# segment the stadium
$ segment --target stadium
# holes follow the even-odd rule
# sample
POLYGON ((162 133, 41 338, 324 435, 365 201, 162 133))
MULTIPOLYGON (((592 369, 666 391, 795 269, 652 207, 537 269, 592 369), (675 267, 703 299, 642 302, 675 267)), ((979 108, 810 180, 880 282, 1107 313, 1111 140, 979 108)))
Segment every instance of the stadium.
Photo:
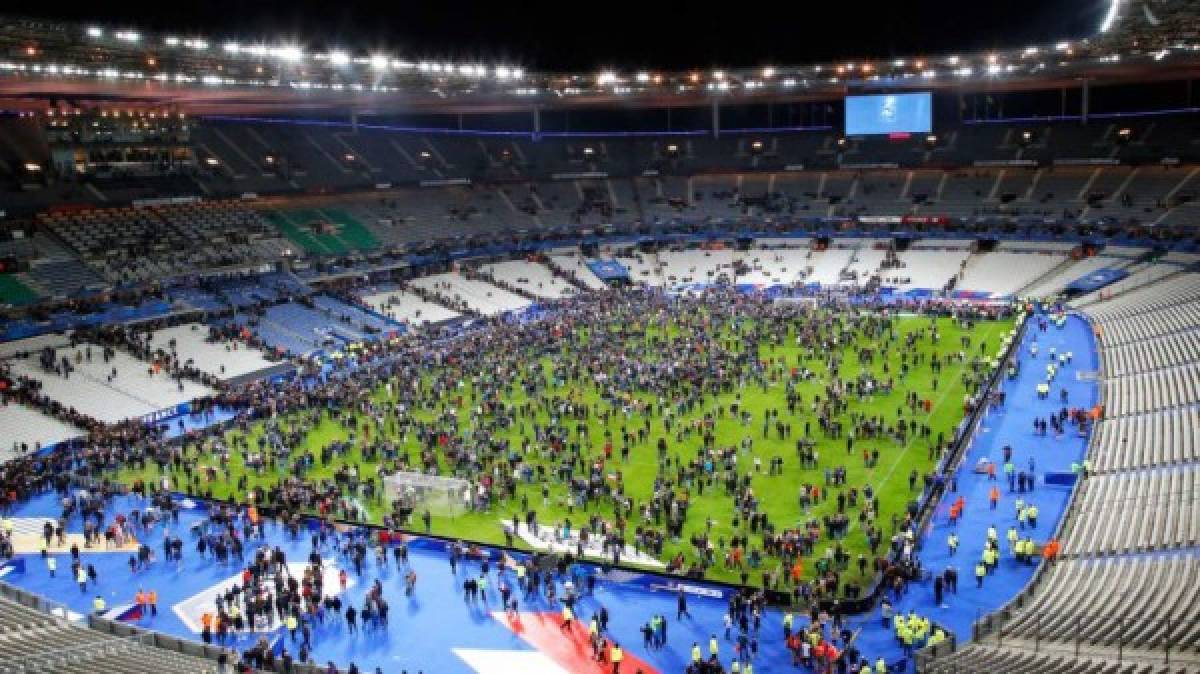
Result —
POLYGON ((560 69, 517 57, 451 57, 324 37, 246 36, 233 17, 213 33, 159 22, 0 15, 0 672, 385 673, 391 674, 1176 673, 1200 672, 1200 97, 1200 6, 1188 0, 1110 0, 1086 36, 965 51, 926 43, 919 52, 845 59, 840 48, 807 63, 726 67, 560 69))

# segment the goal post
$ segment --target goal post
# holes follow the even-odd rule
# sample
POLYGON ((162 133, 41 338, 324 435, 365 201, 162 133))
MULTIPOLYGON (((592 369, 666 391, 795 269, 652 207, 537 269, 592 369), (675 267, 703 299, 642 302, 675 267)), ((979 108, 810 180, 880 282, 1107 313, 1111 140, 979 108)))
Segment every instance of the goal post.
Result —
POLYGON ((435 515, 459 515, 467 509, 471 492, 471 482, 461 478, 431 475, 415 472, 397 472, 386 477, 384 483, 384 492, 389 503, 394 504, 392 509, 406 516, 428 512, 435 515))

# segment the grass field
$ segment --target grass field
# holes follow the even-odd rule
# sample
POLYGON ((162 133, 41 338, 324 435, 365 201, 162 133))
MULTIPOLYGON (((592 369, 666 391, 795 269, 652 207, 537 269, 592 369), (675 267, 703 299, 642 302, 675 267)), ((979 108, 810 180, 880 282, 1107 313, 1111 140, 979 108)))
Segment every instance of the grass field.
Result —
MULTIPOLYGON (((809 406, 815 395, 823 395, 828 376, 826 352, 795 346, 794 330, 782 345, 758 344, 759 357, 783 362, 780 376, 764 388, 755 383, 704 401, 703 408, 676 418, 678 428, 720 405, 727 410, 737 398, 753 417, 748 425, 727 415, 718 418, 715 430, 717 447, 736 446, 747 436, 753 439, 752 455, 762 458, 763 471, 751 481, 762 511, 769 513, 775 527, 786 528, 836 512, 836 487, 806 515, 797 498, 802 484, 825 485, 825 469, 844 465, 848 475, 845 490, 870 484, 881 501, 876 523, 883 529, 886 548, 893 515, 901 515, 922 486, 909 490, 909 473, 914 470, 923 475, 935 462, 929 447, 942 432, 947 439, 962 418, 965 388, 961 377, 969 366, 957 360, 946 364, 935 388, 931 369, 920 365, 901 376, 901 352, 945 359, 964 351, 968 361, 982 352, 990 357, 1012 328, 1012 320, 976 323, 970 334, 952 319, 937 319, 938 343, 924 337, 906 350, 903 336, 930 328, 931 318, 899 317, 893 324, 899 338, 874 362, 862 365, 856 355, 861 347, 879 346, 860 336, 842 346, 840 377, 848 380, 867 370, 881 379, 896 377, 897 387, 888 395, 875 394, 860 400, 852 396, 841 419, 847 431, 853 427, 852 414, 880 415, 887 424, 894 422, 903 407, 904 417, 932 427, 930 439, 910 435, 904 445, 888 435, 855 442, 853 454, 847 456, 846 441, 824 436, 809 406), (785 375, 792 366, 811 369, 817 376, 795 386, 803 401, 794 415, 788 413, 785 397, 785 375), (809 420, 820 459, 817 468, 801 468, 795 444, 809 420), (763 436, 764 413, 771 408, 780 410, 781 419, 794 427, 790 440, 763 436), (934 402, 930 413, 909 413, 904 397, 911 391, 934 402), (872 468, 865 467, 861 455, 863 447, 879 449, 880 461, 872 468), (767 475, 772 457, 783 457, 783 475, 767 475), (966 350, 960 340, 965 335, 972 341, 966 350), (883 374, 886 361, 891 374, 883 374)), ((569 518, 578 528, 593 511, 612 521, 612 506, 594 501, 588 513, 567 513, 565 485, 550 478, 550 506, 542 507, 542 483, 520 484, 516 498, 498 504, 489 511, 433 518, 433 533, 490 543, 505 542, 499 521, 512 519, 524 494, 544 526, 569 518)), ((661 417, 655 414, 649 439, 633 445, 628 464, 618 464, 622 426, 636 430, 643 420, 615 413, 606 424, 594 413, 588 421, 592 446, 583 451, 598 456, 607 430, 614 436, 614 466, 623 471, 625 491, 638 505, 650 497, 660 468, 655 442, 664 435, 661 417)), ((728 540, 735 534, 732 502, 720 485, 703 490, 689 489, 691 505, 682 538, 665 543, 664 561, 682 550, 689 561, 696 558, 690 535, 704 532, 707 518, 714 520, 710 538, 728 540)), ((215 466, 223 475, 199 489, 217 498, 241 499, 234 486, 244 475, 250 486, 273 484, 289 473, 284 465, 260 473, 247 469, 241 452, 233 451, 227 464, 200 453, 197 466, 215 466)), ((327 414, 308 428, 303 447, 315 452, 332 442, 348 440, 351 432, 344 424, 327 414)), ((358 465, 360 475, 374 476, 379 466, 375 461, 364 461, 358 445, 342 458, 309 470, 306 479, 328 478, 346 464, 358 465)), ((492 373, 467 370, 462 377, 460 418, 468 420, 473 392, 492 373)), ((852 523, 842 543, 852 559, 869 550, 854 509, 846 508, 852 523)), ((574 395, 591 405, 609 407, 597 390, 570 385, 548 387, 541 395, 574 395)), ((690 462, 702 444, 697 434, 676 443, 674 433, 668 435, 669 455, 690 462)), ((432 421, 454 403, 445 395, 437 407, 413 412, 415 417, 432 421)), ((502 430, 517 449, 530 432, 524 422, 502 430)), ((708 572, 708 578, 737 582, 739 574, 724 567, 719 560, 708 572)), ((159 469, 152 464, 143 470, 122 472, 122 480, 156 479, 159 469)), ((750 576, 750 583, 760 583, 762 571, 778 567, 778 559, 769 556, 750 576)), ((527 402, 520 386, 512 386, 506 402, 519 406, 527 402)), ((421 448, 411 434, 400 450, 417 456, 421 448)), ((381 502, 364 504, 377 522, 384 511, 381 502)), ((265 432, 261 423, 249 429, 250 446, 265 432)), ((842 575, 843 581, 861 580, 854 563, 842 575)), ((737 472, 749 473, 751 456, 741 454, 737 472)), ((816 546, 815 557, 834 543, 824 536, 816 546)), ((541 405, 536 406, 538 423, 546 424, 550 417, 541 405)), ((551 378, 550 357, 542 357, 542 371, 551 378)), ((629 523, 629 530, 644 522, 636 510, 629 523)), ((531 452, 526 459, 550 467, 547 461, 531 452)), ((172 482, 182 489, 187 479, 175 472, 172 482)), ((813 577, 815 564, 805 562, 805 577, 813 577)), ((761 536, 751 535, 751 547, 761 546, 761 536)), ((670 327, 666 338, 678 338, 677 327, 670 327)), ((386 400, 382 386, 374 397, 386 400)), ((743 521, 740 534, 750 533, 743 521)))

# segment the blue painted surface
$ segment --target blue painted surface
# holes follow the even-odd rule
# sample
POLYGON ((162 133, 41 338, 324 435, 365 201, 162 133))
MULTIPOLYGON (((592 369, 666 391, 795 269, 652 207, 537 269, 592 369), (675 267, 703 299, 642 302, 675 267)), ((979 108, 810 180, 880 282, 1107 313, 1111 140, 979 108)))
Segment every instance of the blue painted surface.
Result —
POLYGON ((935 606, 932 581, 914 585, 896 605, 898 610, 915 610, 952 630, 963 641, 969 638, 973 621, 1003 605, 1029 581, 1036 567, 1018 564, 1008 552, 1005 536, 1009 526, 1017 526, 1014 503, 1019 496, 1039 507, 1038 526, 1030 533, 1039 545, 1049 539, 1063 513, 1071 493, 1069 487, 1046 485, 1042 477, 1048 472, 1070 472, 1071 463, 1083 458, 1088 440, 1077 435, 1069 424, 1063 437, 1033 435, 1033 419, 1047 417, 1060 409, 1058 390, 1066 388, 1070 407, 1091 407, 1099 400, 1096 382, 1077 378, 1076 374, 1099 369, 1091 328, 1081 317, 1070 316, 1061 329, 1051 324, 1044 333, 1032 322, 1020 348, 1021 369, 1016 380, 1005 379, 1002 385, 1008 399, 1004 407, 989 411, 957 474, 957 493, 947 492, 930 525, 922 534, 920 557, 926 569, 939 573, 949 565, 959 569, 958 595, 948 595, 943 606, 935 606), (1018 470, 1027 470, 1032 458, 1038 478, 1035 491, 1023 494, 1010 492, 1002 470, 998 466, 996 483, 973 471, 978 460, 986 458, 1002 466, 1004 445, 1013 447, 1013 461, 1018 470), (997 570, 986 578, 982 589, 976 589, 973 569, 984 548, 988 526, 996 526, 1001 542, 1002 557, 997 570), (1045 367, 1052 346, 1058 353, 1073 352, 1073 362, 1057 374, 1049 401, 1038 401, 1035 389, 1045 378, 1045 367), (957 527, 950 524, 948 513, 951 502, 961 494, 967 503, 957 527), (989 506, 989 490, 998 483, 1002 495, 994 512, 989 506), (946 539, 953 530, 961 540, 957 553, 950 555, 946 539), (1039 357, 1031 356, 1030 345, 1036 340, 1039 346, 1039 357))
MULTIPOLYGON (((422 669, 443 674, 474 674, 453 652, 455 648, 530 650, 530 646, 490 614, 500 608, 496 563, 492 563, 487 604, 469 604, 462 597, 462 581, 480 574, 478 562, 465 561, 452 575, 446 554, 435 545, 413 545, 408 559, 418 576, 417 591, 412 599, 403 595, 403 575, 389 559, 387 567, 379 568, 369 554, 363 575, 355 577, 355 585, 340 596, 359 606, 375 578, 381 580, 391 611, 389 624, 382 629, 351 634, 341 621, 328 621, 314 630, 314 659, 320 663, 332 660, 345 666, 352 661, 367 672, 378 666, 387 672, 422 669)), ((150 568, 131 574, 126 553, 84 553, 84 562, 97 568, 98 584, 83 592, 70 576, 70 554, 57 555, 59 570, 56 578, 49 577, 45 563, 35 555, 22 555, 29 568, 8 573, 5 580, 37 593, 49 596, 82 615, 91 611, 93 598, 100 593, 114 610, 130 604, 139 588, 159 592, 158 617, 143 616, 135 624, 182 637, 200 639, 171 607, 212 586, 219 585, 241 570, 236 563, 222 565, 199 557, 190 529, 206 517, 202 509, 184 510, 178 523, 168 529, 184 538, 183 564, 161 561, 162 525, 140 539, 161 555, 150 568)), ((602 605, 610 611, 610 634, 629 651, 654 664, 662 673, 683 671, 693 640, 706 645, 710 634, 721 629, 725 601, 691 594, 688 600, 689 617, 676 621, 676 594, 665 589, 651 590, 645 577, 634 577, 624 582, 599 580, 594 597, 584 597, 575 613, 585 621, 602 605), (654 614, 665 615, 669 623, 667 650, 644 652, 639 627, 654 614)), ((764 619, 758 661, 762 671, 771 671, 771 663, 786 662, 781 636, 782 617, 772 610, 764 619)), ((307 532, 292 541, 280 526, 267 525, 265 543, 283 549, 289 561, 303 562, 312 548, 307 532)), ((58 496, 47 493, 17 508, 14 517, 59 516, 58 496)), ((108 510, 110 517, 146 506, 146 502, 131 496, 116 498, 108 510)), ((539 597, 520 599, 521 611, 557 613, 560 609, 539 597)), ((225 644, 248 649, 264 632, 231 640, 225 644)), ((732 643, 721 640, 725 662, 732 656, 732 643)), ((330 547, 322 551, 323 559, 339 559, 330 547)), ((281 636, 294 655, 299 647, 286 636, 281 636)), ((259 542, 248 543, 245 556, 250 559, 259 542)), ((515 574, 504 572, 507 583, 516 588, 515 574)), ((69 531, 80 530, 78 517, 69 522, 69 531)), ((269 636, 280 636, 283 630, 274 630, 269 636)))

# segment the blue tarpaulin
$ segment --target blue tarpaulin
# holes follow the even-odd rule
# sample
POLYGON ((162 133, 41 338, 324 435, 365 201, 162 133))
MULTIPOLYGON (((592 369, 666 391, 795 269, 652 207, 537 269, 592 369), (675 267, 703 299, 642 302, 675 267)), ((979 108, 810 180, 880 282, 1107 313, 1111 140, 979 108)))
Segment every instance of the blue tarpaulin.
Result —
POLYGON ((629 273, 627 268, 615 260, 611 259, 605 260, 588 260, 587 265, 598 278, 604 281, 629 279, 629 273))
POLYGON ((1089 293, 1116 282, 1128 276, 1128 272, 1121 269, 1104 268, 1093 272, 1070 283, 1066 288, 1067 292, 1079 294, 1089 293))

